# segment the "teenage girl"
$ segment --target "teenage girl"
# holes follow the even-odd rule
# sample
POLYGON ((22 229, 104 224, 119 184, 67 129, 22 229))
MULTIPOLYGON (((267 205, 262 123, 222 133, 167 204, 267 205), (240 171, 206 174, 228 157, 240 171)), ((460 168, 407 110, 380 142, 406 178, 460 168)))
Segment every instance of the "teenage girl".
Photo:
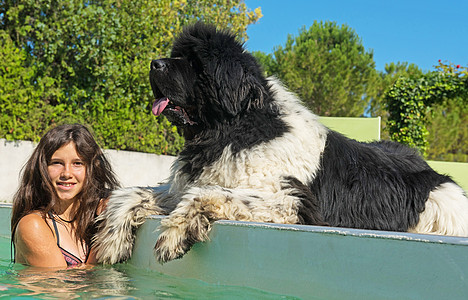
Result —
POLYGON ((84 126, 79 124, 58 126, 49 131, 43 136, 23 170, 20 186, 14 197, 11 221, 12 237, 14 248, 15 262, 38 267, 53 267, 57 268, 75 266, 82 264, 92 264, 96 262, 92 251, 91 242, 95 227, 94 218, 105 208, 106 200, 112 190, 120 186, 111 167, 89 130, 84 126))

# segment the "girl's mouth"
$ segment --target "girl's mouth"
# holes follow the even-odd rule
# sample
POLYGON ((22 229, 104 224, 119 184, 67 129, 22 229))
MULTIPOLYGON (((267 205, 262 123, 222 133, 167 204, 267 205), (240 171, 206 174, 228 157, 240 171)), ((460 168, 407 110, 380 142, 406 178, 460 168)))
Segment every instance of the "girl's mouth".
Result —
POLYGON ((60 188, 64 189, 68 189, 72 188, 75 184, 76 183, 59 182, 58 181, 57 186, 60 188))

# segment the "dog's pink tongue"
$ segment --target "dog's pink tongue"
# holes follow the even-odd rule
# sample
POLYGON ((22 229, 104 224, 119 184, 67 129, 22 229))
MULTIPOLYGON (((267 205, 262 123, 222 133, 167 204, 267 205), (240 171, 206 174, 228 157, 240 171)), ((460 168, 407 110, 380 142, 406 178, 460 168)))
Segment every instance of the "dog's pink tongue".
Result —
POLYGON ((159 116, 165 108, 169 102, 169 100, 167 97, 163 97, 165 98, 156 99, 153 104, 152 108, 152 112, 155 116, 159 116))

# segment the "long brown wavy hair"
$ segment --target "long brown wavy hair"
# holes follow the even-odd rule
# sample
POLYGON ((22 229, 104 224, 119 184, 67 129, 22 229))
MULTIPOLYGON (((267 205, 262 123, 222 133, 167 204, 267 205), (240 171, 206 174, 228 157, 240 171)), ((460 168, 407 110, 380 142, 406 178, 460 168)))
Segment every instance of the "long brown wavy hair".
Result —
POLYGON ((95 229, 94 222, 95 214, 101 199, 109 197, 111 191, 120 186, 110 164, 101 150, 90 131, 82 124, 68 124, 54 127, 43 136, 27 162, 23 168, 20 182, 20 186, 13 199, 11 226, 12 239, 14 242, 14 235, 17 225, 21 218, 35 211, 40 211, 44 220, 59 199, 54 188, 48 172, 48 168, 52 155, 61 147, 71 142, 75 143, 77 153, 84 162, 86 167, 86 174, 83 188, 78 196, 79 204, 71 217, 76 221, 75 231, 77 240, 84 242, 89 246, 95 229))

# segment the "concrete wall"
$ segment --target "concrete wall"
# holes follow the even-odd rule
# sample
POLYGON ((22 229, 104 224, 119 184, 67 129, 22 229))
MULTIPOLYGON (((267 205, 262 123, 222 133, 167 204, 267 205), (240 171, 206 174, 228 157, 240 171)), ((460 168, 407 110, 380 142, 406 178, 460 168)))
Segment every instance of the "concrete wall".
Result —
MULTIPOLYGON (((126 151, 110 150, 104 150, 104 152, 111 163, 118 178, 124 187, 135 186, 153 186, 167 178, 169 175, 171 165, 176 157, 126 151)), ((18 188, 21 169, 29 158, 33 151, 36 144, 28 141, 8 141, 4 139, 0 139, 0 202, 11 202, 12 197, 18 188)))
MULTIPOLYGON (((135 186, 153 186, 165 179, 169 176, 170 167, 175 158, 171 156, 165 156, 136 152, 112 150, 103 150, 112 164, 117 176, 124 187, 135 186)), ((18 186, 20 172, 35 147, 35 143, 24 141, 7 141, 4 139, 0 139, 0 202, 10 202, 18 186)), ((429 161, 428 163, 437 171, 441 173, 450 175, 463 188, 468 192, 468 163, 441 162, 429 161)))

